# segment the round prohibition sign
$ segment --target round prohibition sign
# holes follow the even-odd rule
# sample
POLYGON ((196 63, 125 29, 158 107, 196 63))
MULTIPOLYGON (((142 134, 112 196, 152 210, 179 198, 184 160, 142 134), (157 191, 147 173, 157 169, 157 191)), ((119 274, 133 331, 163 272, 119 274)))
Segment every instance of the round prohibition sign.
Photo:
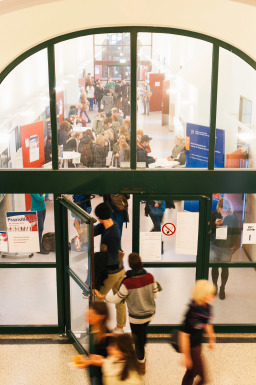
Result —
POLYGON ((176 228, 174 224, 172 223, 167 223, 162 226, 162 231, 164 235, 170 236, 174 234, 176 230, 176 228))
POLYGON ((75 236, 75 246, 77 251, 80 251, 81 247, 81 243, 79 237, 77 236, 75 236))

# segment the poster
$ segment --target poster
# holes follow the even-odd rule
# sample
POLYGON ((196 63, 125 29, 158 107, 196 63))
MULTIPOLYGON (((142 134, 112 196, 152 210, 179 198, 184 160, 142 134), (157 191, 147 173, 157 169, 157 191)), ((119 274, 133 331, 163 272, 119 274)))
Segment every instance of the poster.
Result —
POLYGON ((199 213, 193 212, 177 212, 176 239, 176 254, 191 255, 197 255, 198 239, 199 213))
MULTIPOLYGON (((196 124, 187 123, 186 132, 186 168, 208 168, 209 137, 209 127, 205 126, 196 125, 196 124)), ((216 129, 215 153, 214 168, 224 168, 225 140, 225 131, 220 129, 216 129)))
POLYGON ((243 226, 243 231, 242 244, 256 244, 256 223, 244 223, 243 226))
POLYGON ((7 231, 8 237, 9 252, 12 253, 19 252, 23 252, 28 253, 40 251, 39 241, 38 228, 37 211, 27 212, 6 212, 7 231))
POLYGON ((140 254, 142 261, 152 261, 161 260, 161 232, 140 232, 140 254))
POLYGON ((30 163, 34 162, 35 161, 39 160, 39 136, 37 135, 32 135, 34 136, 30 136, 29 141, 29 155, 30 163))
POLYGON ((7 232, 3 231, 0 231, 0 252, 8 252, 8 243, 7 232))

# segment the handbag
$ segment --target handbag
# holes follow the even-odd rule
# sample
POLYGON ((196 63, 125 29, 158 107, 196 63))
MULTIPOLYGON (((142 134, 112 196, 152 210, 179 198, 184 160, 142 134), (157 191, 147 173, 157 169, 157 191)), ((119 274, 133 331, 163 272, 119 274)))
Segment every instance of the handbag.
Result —
POLYGON ((177 329, 173 329, 172 331, 172 335, 170 341, 170 343, 173 348, 176 352, 180 353, 179 343, 178 338, 179 334, 179 330, 177 329))

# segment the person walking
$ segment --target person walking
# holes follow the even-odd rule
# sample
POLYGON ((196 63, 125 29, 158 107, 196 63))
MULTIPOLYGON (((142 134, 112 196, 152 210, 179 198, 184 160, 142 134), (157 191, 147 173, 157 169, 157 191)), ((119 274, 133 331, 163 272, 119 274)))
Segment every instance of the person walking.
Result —
POLYGON ((95 294, 100 298, 108 302, 117 304, 124 300, 125 300, 128 308, 130 327, 134 338, 135 346, 136 356, 140 365, 140 369, 141 373, 145 374, 145 355, 146 333, 146 328, 152 319, 155 313, 155 300, 158 295, 158 286, 152 274, 148 273, 144 268, 140 256, 136 253, 131 253, 128 258, 128 262, 131 269, 126 272, 126 276, 116 294, 112 296, 108 294, 107 295, 100 291, 95 290, 95 294))
POLYGON ((209 348, 214 350, 216 339, 213 327, 210 323, 212 317, 211 310, 211 302, 214 300, 216 292, 216 287, 206 280, 197 280, 193 290, 192 297, 189 307, 186 313, 185 318, 178 336, 180 350, 183 355, 183 364, 187 369, 182 381, 182 385, 192 385, 195 377, 200 375, 200 379, 197 385, 202 385, 207 383, 204 365, 202 359, 201 350, 202 352, 202 340, 204 330, 207 334, 209 339, 209 348))
MULTIPOLYGON (((108 260, 107 265, 108 273, 108 277, 104 281, 103 285, 100 289, 100 292, 105 295, 112 289, 114 295, 117 293, 122 281, 125 276, 125 271, 123 267, 123 263, 119 261, 120 257, 121 246, 120 237, 120 232, 117 224, 111 217, 111 210, 109 206, 105 203, 100 203, 95 209, 95 213, 100 223, 94 226, 94 236, 101 235, 101 245, 103 244, 107 246, 108 260)), ((116 331, 122 331, 126 323, 126 311, 125 304, 120 302, 116 304, 116 331)), ((102 301, 98 296, 95 300, 102 301)))
MULTIPOLYGON (((239 247, 240 231, 238 218, 233 209, 231 202, 228 199, 222 198, 218 201, 216 211, 212 212, 211 225, 211 234, 210 257, 210 262, 220 263, 223 262, 231 262, 233 252, 239 247), (221 231, 225 232, 223 236, 221 231)), ((228 267, 223 267, 221 273, 221 283, 219 293, 219 298, 224 301, 225 298, 225 288, 229 275, 229 271, 228 267)), ((212 280, 218 291, 218 287, 219 267, 212 267, 212 280)))

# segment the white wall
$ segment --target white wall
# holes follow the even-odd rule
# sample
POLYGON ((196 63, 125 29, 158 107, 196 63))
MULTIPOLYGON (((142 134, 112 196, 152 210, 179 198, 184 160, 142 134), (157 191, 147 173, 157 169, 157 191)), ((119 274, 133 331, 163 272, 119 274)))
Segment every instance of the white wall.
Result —
POLYGON ((250 6, 227 0, 157 0, 130 0, 128 4, 126 0, 99 0, 94 4, 81 0, 63 0, 23 9, 0 15, 0 46, 1 50, 0 61, 0 71, 15 58, 28 49, 51 38, 70 32, 91 28, 132 25, 158 26, 179 28, 203 33, 223 40, 241 49, 255 59, 256 55, 256 49, 254 36, 256 36, 256 7, 250 6))
POLYGON ((240 95, 252 101, 252 120, 251 127, 244 127, 242 140, 243 139, 248 143, 250 143, 249 154, 249 167, 256 167, 256 72, 249 65, 232 53, 222 49, 220 52, 219 77, 218 94, 217 117, 216 127, 225 130, 225 152, 229 153, 237 149, 237 140, 239 111, 240 95))

